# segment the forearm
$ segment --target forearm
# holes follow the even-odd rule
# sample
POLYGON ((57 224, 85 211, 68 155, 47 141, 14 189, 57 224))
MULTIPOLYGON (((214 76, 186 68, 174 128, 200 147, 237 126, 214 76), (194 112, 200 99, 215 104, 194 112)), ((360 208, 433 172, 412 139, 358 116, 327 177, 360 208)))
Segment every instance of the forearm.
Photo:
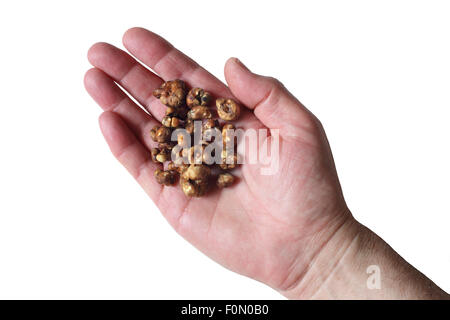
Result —
POLYGON ((400 257, 390 246, 374 233, 351 218, 339 229, 312 262, 307 273, 295 287, 281 293, 291 299, 450 299, 448 295, 430 280, 400 257))

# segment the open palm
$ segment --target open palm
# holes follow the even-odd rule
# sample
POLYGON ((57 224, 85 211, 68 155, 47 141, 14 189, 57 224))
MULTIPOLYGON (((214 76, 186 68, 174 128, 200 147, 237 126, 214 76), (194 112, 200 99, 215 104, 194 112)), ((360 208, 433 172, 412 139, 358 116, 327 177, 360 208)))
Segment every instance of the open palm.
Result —
POLYGON ((204 253, 229 269, 261 281, 280 291, 286 290, 297 284, 307 273, 312 262, 332 236, 350 217, 341 192, 332 157, 323 129, 318 120, 276 80, 252 73, 236 59, 232 58, 226 63, 225 72, 228 87, 208 72, 156 34, 141 28, 134 28, 127 31, 123 38, 124 45, 130 53, 150 68, 153 72, 146 68, 127 53, 107 43, 97 43, 89 49, 88 58, 94 68, 87 72, 85 78, 86 89, 104 111, 100 118, 101 129, 114 155, 129 171, 156 204, 174 229, 204 253), (261 175, 259 164, 243 164, 236 172, 239 181, 230 188, 212 192, 201 198, 187 198, 179 188, 161 186, 155 180, 153 174, 158 165, 151 161, 150 148, 154 146, 149 134, 150 130, 164 115, 165 107, 151 94, 164 80, 181 79, 191 86, 201 87, 218 97, 230 97, 239 101, 246 107, 236 125, 239 129, 264 128, 280 130, 280 157, 279 170, 273 175, 261 175), (117 84, 121 86, 144 107, 146 111, 133 102, 117 84))

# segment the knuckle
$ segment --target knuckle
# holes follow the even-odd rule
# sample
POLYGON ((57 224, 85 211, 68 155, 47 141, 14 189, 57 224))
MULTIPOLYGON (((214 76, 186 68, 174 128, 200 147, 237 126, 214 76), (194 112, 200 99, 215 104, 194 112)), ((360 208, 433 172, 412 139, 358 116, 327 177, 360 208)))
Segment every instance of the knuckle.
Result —
POLYGON ((282 88, 284 87, 281 81, 276 78, 272 77, 266 77, 268 83, 273 87, 278 88, 282 88))

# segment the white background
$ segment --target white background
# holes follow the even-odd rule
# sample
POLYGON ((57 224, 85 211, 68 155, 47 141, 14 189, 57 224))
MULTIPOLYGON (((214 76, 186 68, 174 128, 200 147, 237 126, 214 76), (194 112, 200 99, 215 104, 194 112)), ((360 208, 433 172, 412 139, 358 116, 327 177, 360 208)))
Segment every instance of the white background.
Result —
POLYGON ((449 197, 450 171, 449 130, 450 114, 450 7, 447 1, 169 1, 110 1, 3 1, 0 10, 0 298, 283 298, 270 288, 226 270, 198 252, 171 230, 152 202, 111 155, 99 131, 97 120, 100 110, 83 89, 83 74, 89 67, 85 54, 93 42, 106 41, 121 47, 122 32, 133 26, 143 26, 163 35, 223 80, 223 63, 229 56, 237 56, 255 72, 277 77, 311 110, 322 120, 329 138, 348 205, 358 219, 379 234, 410 262, 446 290, 450 291, 450 210, 449 197))

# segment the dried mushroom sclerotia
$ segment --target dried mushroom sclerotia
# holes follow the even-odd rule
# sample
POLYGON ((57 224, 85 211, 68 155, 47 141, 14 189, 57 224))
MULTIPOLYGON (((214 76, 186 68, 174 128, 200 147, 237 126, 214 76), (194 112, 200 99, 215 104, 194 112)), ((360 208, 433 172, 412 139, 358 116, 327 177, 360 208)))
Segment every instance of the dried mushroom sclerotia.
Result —
POLYGON ((188 91, 187 85, 184 81, 177 79, 163 83, 159 88, 154 90, 153 95, 161 101, 166 107, 165 117, 161 120, 161 125, 157 125, 151 129, 150 135, 153 140, 158 143, 157 147, 151 149, 151 158, 154 162, 163 164, 164 169, 157 169, 154 174, 157 182, 166 186, 174 185, 178 181, 185 195, 191 197, 200 197, 204 195, 215 186, 221 188, 229 187, 235 182, 235 178, 229 171, 235 168, 238 163, 236 149, 237 141, 234 134, 235 126, 228 122, 237 120, 240 114, 240 105, 234 100, 227 98, 219 98, 215 100, 216 111, 209 107, 213 99, 211 94, 202 88, 194 87, 188 91), (196 138, 196 134, 199 130, 200 141, 196 138))

